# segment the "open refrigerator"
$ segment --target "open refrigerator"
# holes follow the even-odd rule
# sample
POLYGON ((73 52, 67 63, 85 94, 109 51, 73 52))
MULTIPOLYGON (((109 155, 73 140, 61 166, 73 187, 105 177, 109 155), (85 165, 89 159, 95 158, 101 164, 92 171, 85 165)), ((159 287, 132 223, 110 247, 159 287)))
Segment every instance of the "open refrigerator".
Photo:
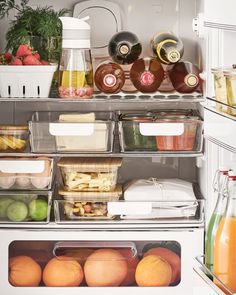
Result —
MULTIPOLYGON (((143 56, 150 54, 149 41, 155 32, 167 28, 180 36, 184 43, 185 49, 183 60, 188 60, 196 64, 201 68, 204 85, 203 95, 178 95, 172 93, 145 95, 139 93, 108 96, 102 94, 96 95, 90 100, 61 100, 53 98, 37 99, 25 98, 0 98, 0 116, 1 124, 24 124, 29 121, 40 129, 40 114, 52 116, 49 114, 74 111, 87 112, 95 111, 104 113, 128 111, 146 111, 158 109, 195 109, 204 117, 203 126, 198 139, 203 141, 199 150, 191 152, 150 152, 122 153, 119 149, 116 139, 111 153, 66 153, 62 151, 47 151, 46 156, 53 158, 56 163, 61 157, 75 156, 80 157, 123 158, 123 162, 118 174, 118 182, 122 184, 136 178, 179 178, 196 184, 200 189, 197 212, 193 218, 156 219, 148 220, 137 219, 101 220, 79 220, 79 222, 55 222, 55 217, 51 215, 45 223, 0 223, 1 240, 0 245, 1 275, 0 288, 4 294, 42 294, 54 293, 60 295, 66 292, 88 294, 107 294, 111 292, 115 294, 133 292, 137 294, 155 294, 159 292, 164 295, 193 293, 198 294, 224 294, 209 279, 201 265, 197 262, 196 257, 204 255, 204 232, 216 200, 212 185, 215 173, 220 165, 236 165, 236 143, 234 135, 236 127, 235 117, 217 111, 214 95, 211 68, 230 67, 234 62, 234 49, 236 45, 236 25, 234 13, 236 6, 233 0, 218 1, 210 0, 164 0, 134 1, 114 0, 58 1, 47 0, 40 3, 50 5, 57 9, 65 7, 73 10, 73 15, 80 18, 90 14, 92 44, 99 44, 93 53, 98 63, 107 58, 107 41, 116 31, 129 30, 138 35, 143 45, 143 56), (177 285, 165 287, 139 287, 135 286, 105 287, 88 287, 84 286, 74 287, 15 287, 10 284, 8 278, 8 265, 10 256, 21 255, 34 255, 43 267, 47 260, 68 249, 80 249, 86 246, 91 248, 104 247, 131 248, 134 253, 142 255, 145 248, 151 245, 163 245, 168 243, 181 254, 181 278, 177 285)), ((37 151, 33 153, 28 149, 23 153, 0 153, 1 157, 15 156, 28 158, 45 155, 37 151)), ((9 23, 9 19, 2 19, 1 23, 0 44, 3 50, 5 43, 4 39, 9 23)), ((34 6, 38 5, 37 1, 31 0, 30 5, 34 6)), ((54 191, 52 198, 58 193, 54 191)), ((45 190, 40 196, 45 195, 45 190)))

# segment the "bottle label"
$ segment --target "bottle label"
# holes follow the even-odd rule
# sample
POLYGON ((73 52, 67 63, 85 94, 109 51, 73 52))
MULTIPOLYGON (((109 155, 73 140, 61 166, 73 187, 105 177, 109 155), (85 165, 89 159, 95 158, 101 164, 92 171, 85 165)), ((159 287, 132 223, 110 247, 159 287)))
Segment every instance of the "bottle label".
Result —
POLYGON ((169 48, 167 52, 167 58, 171 63, 175 63, 179 61, 181 56, 180 55, 179 51, 174 48, 169 48))
POLYGON ((129 52, 130 51, 128 46, 129 45, 123 44, 119 47, 119 52, 123 55, 127 55, 129 52))
POLYGON ((154 76, 151 72, 147 71, 146 71, 144 72, 143 72, 141 76, 140 81, 142 85, 147 86, 153 84, 154 80, 154 76))
POLYGON ((184 79, 184 83, 189 87, 193 87, 197 86, 199 82, 199 78, 194 74, 190 73, 191 74, 186 75, 184 79))
POLYGON ((115 86, 117 80, 115 76, 111 74, 106 74, 103 79, 103 81, 104 85, 108 87, 112 87, 115 86))
POLYGON ((174 46, 167 49, 167 51, 165 55, 166 59, 165 60, 161 54, 161 50, 166 43, 170 43, 177 44, 177 41, 169 39, 165 39, 157 45, 156 50, 157 55, 161 62, 165 63, 166 64, 170 63, 174 63, 178 61, 180 58, 180 53, 178 51, 174 46), (177 55, 179 56, 177 60, 177 55))

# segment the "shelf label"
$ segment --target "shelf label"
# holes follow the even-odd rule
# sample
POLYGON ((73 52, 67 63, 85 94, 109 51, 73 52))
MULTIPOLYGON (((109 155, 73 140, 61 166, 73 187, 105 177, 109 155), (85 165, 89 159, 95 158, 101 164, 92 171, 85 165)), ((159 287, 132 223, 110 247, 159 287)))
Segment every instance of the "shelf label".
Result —
POLYGON ((54 136, 91 136, 94 132, 95 124, 93 123, 49 123, 49 133, 54 136))
POLYGON ((183 134, 184 132, 184 123, 139 123, 139 127, 140 133, 144 136, 179 136, 183 134))
POLYGON ((152 202, 129 202, 123 201, 125 202, 108 202, 107 206, 108 210, 108 213, 112 215, 138 215, 136 214, 142 215, 146 215, 151 213, 152 211, 152 202))
POLYGON ((0 160, 0 171, 3 173, 41 173, 44 171, 45 165, 45 161, 43 160, 0 160))

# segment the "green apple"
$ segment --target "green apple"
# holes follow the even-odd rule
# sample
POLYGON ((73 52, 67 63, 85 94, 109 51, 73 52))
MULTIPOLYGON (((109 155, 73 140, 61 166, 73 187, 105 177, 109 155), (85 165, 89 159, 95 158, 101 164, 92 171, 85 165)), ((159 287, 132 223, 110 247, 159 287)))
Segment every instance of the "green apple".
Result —
POLYGON ((7 215, 8 219, 14 222, 20 222, 25 220, 28 214, 28 210, 27 206, 24 202, 18 201, 14 201, 8 206, 7 211, 7 215))
POLYGON ((46 219, 48 212, 48 202, 46 200, 42 199, 35 199, 37 200, 32 200, 29 204, 29 214, 33 220, 37 221, 41 221, 45 219, 46 219))
POLYGON ((7 217, 7 209, 9 205, 13 202, 14 202, 14 200, 10 198, 4 197, 5 198, 0 198, 0 219, 6 219, 7 217))

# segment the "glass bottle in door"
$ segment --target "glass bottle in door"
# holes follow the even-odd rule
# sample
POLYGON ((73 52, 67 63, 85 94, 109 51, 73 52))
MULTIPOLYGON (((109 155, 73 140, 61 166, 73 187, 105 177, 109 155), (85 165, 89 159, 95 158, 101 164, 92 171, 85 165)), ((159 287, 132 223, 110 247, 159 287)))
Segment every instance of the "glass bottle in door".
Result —
POLYGON ((213 183, 213 187, 214 191, 217 193, 217 200, 213 212, 209 221, 208 226, 206 231, 205 248, 205 263, 208 268, 208 269, 213 270, 214 243, 217 230, 219 226, 220 221, 225 210, 226 205, 226 201, 227 199, 225 195, 226 191, 229 167, 220 167, 216 172, 213 183))
MULTIPOLYGON (((225 213, 221 219, 216 235, 214 247, 213 272, 227 288, 229 288, 234 294, 236 291, 236 276, 235 278, 236 270, 236 171, 229 171, 228 186, 228 191, 229 199, 227 204, 225 213)), ((215 282, 218 286, 224 290, 224 288, 219 282, 215 280, 215 282)))

